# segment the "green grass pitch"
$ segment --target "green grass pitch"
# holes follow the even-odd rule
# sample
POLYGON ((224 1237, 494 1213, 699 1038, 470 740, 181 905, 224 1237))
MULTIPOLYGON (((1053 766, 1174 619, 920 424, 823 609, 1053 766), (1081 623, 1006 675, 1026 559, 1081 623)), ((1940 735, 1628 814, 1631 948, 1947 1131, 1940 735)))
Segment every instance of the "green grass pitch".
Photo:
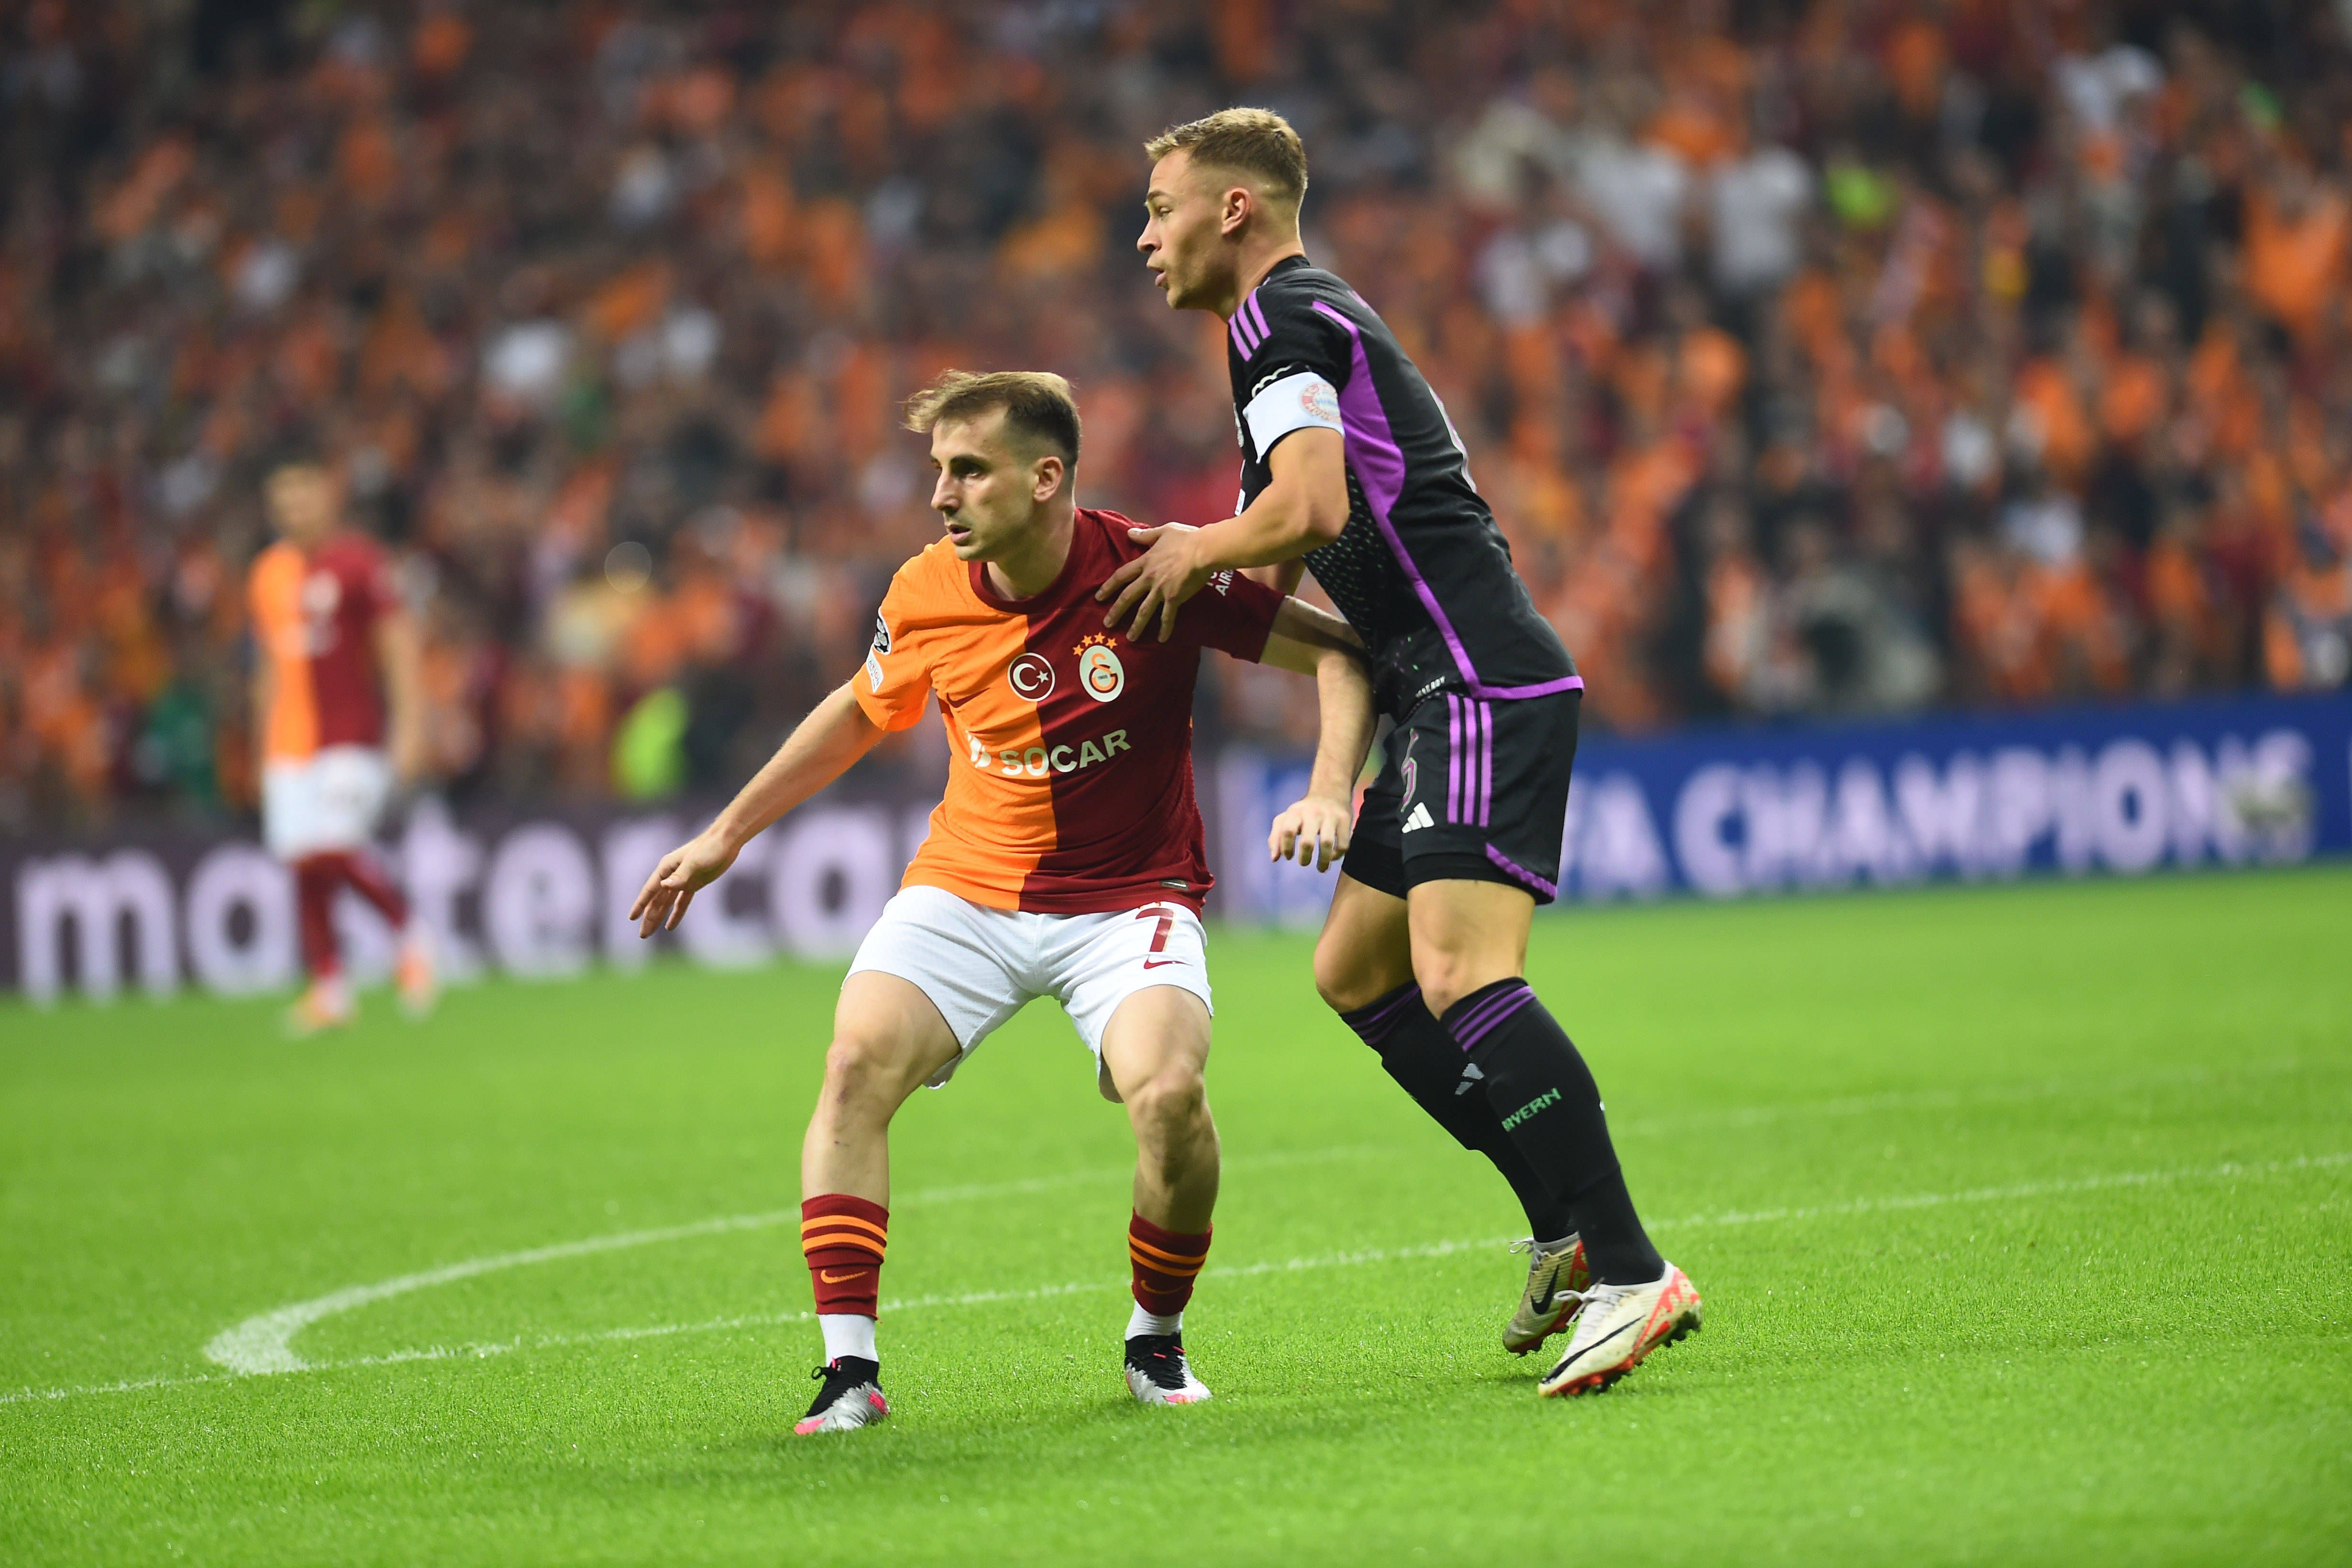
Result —
POLYGON ((318 1044, 279 1040, 272 1005, 199 1001, 0 1012, 0 1560, 16 1563, 1538 1563, 1556 1561, 2066 1563, 2352 1562, 2352 872, 2341 869, 1567 912, 1539 923, 1529 971, 1595 1064, 1637 1200, 1706 1297, 1707 1328, 1602 1397, 1546 1403, 1496 1335, 1520 1276, 1508 1194, 1419 1116, 1310 993, 1304 937, 1213 936, 1221 1012, 1211 1085, 1228 1158, 1214 1252, 1187 1335, 1213 1405, 1143 1411, 1119 1381, 1129 1134, 1051 1004, 1036 1005, 899 1119, 883 1342, 894 1420, 842 1438, 793 1439, 819 1352, 790 1212, 837 972, 814 966, 480 985, 411 1027, 378 994, 361 1027, 318 1044), (203 1355, 214 1336, 261 1313, 387 1280, 247 1340, 307 1363, 284 1374, 228 1376, 203 1355), (418 1272, 551 1247, 552 1255, 415 1280, 418 1272))

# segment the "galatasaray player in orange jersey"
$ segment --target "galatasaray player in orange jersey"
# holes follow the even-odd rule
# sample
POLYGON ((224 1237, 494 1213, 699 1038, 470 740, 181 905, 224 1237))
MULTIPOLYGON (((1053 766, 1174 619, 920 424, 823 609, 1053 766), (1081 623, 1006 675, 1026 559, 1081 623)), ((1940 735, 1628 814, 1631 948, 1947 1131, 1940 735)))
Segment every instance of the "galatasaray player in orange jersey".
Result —
POLYGON ((385 553, 370 537, 343 524, 340 478, 325 464, 307 458, 280 464, 268 478, 265 500, 278 540, 256 557, 247 590, 256 645, 253 710, 260 727, 265 840, 295 875, 307 988, 289 1016, 289 1027, 299 1035, 350 1022, 354 1011, 332 921, 333 896, 348 886, 379 910, 400 936, 396 986, 412 1013, 430 1006, 434 981, 425 928, 410 921, 407 902, 371 852, 371 835, 394 783, 414 777, 422 756, 421 657, 418 632, 395 595, 385 553))
POLYGON ((1124 518, 1074 504, 1081 426, 1066 382, 1046 374, 950 374, 909 405, 909 427, 929 433, 944 537, 898 571, 863 669, 822 703, 704 833, 661 860, 633 908, 644 933, 678 922, 695 892, 726 869, 747 841, 838 775, 890 731, 912 726, 935 695, 953 754, 946 793, 902 886, 858 950, 838 1002, 823 1089, 803 1147, 803 1239, 826 1352, 820 1391, 797 1433, 850 1430, 887 1415, 875 1333, 888 1215, 887 1127, 917 1086, 943 1086, 983 1039, 1033 998, 1055 997, 1095 1057, 1098 1087, 1126 1107, 1139 1148, 1129 1240, 1134 1306, 1126 1332, 1125 1379, 1139 1401, 1172 1405, 1208 1398, 1181 1346, 1182 1314, 1209 1249, 1220 1154, 1203 1085, 1213 1005, 1199 910, 1211 883, 1190 768, 1192 693, 1202 647, 1315 676, 1323 725, 1308 795, 1275 822, 1271 848, 1326 866, 1346 850, 1355 776, 1371 738, 1371 690, 1343 622, 1234 574, 1209 585, 1172 641, 1133 643, 1105 635, 1094 590, 1139 550, 1124 518))

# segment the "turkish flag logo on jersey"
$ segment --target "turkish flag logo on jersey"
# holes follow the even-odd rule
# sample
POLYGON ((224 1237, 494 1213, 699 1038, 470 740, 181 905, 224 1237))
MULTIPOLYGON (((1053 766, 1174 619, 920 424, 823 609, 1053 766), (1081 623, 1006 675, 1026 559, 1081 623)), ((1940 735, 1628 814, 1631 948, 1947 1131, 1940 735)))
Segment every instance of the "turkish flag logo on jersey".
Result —
POLYGON ((1041 702, 1052 693, 1055 681, 1055 670, 1049 660, 1040 654, 1031 652, 1024 654, 1013 661, 1008 670, 1008 680, 1015 693, 1024 700, 1033 702, 1041 702))

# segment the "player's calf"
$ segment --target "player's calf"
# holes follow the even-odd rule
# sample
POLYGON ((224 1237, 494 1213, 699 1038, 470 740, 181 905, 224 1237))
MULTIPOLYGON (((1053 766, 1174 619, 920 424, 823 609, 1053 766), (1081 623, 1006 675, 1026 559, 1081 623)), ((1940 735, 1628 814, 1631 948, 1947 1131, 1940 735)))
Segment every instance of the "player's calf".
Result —
POLYGON ((1204 1068, 1210 1040, 1207 1006, 1196 994, 1174 987, 1156 986, 1137 992, 1120 1004, 1103 1034, 1103 1061, 1120 1090, 1137 1142, 1136 1205, 1128 1237, 1135 1305, 1127 1330, 1123 1372, 1131 1394, 1147 1405, 1183 1405, 1207 1400, 1211 1393, 1192 1373, 1181 1342, 1183 1314, 1208 1252, 1219 1176, 1220 1145, 1205 1092, 1204 1068))
POLYGON ((959 1046, 934 1005, 910 984, 889 974, 853 973, 845 984, 820 1097, 803 1144, 802 1241, 826 1356, 819 1394, 794 1431, 801 1436, 853 1429, 885 1418, 889 1409, 880 1386, 877 1331, 881 1273, 887 1247, 887 1127, 896 1110, 919 1084, 954 1058, 959 1046))
POLYGON ((1140 1091, 1128 1102, 1136 1121, 1139 1145, 1138 1199, 1169 1220, 1165 1225, 1132 1213, 1128 1240, 1135 1305, 1125 1333, 1124 1373, 1129 1392, 1148 1405, 1182 1405, 1206 1401, 1212 1393, 1193 1373, 1181 1341, 1183 1314, 1207 1256, 1213 1228, 1207 1221, 1217 1182, 1217 1141, 1202 1089, 1194 1084, 1165 1083, 1140 1091))
POLYGON ((1219 1179, 1220 1144, 1201 1075, 1179 1070, 1163 1074, 1121 1091, 1138 1145, 1138 1197, 1178 1223, 1197 1216, 1203 1222, 1213 1206, 1219 1179))

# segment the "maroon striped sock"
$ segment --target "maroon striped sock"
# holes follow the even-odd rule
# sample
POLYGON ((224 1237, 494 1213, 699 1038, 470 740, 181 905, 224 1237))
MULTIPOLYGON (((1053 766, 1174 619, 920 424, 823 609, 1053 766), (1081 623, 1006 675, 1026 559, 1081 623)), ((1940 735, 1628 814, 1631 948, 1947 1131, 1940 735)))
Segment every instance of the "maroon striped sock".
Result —
POLYGON ((1131 1215, 1129 1241, 1133 1273, 1132 1290, 1135 1300, 1147 1311, 1160 1317, 1172 1317, 1183 1310, 1192 1292, 1195 1279, 1206 1259, 1213 1226, 1193 1235, 1170 1232, 1138 1215, 1131 1215))
POLYGON ((835 1194, 809 1198, 803 1203, 802 1239, 818 1314, 853 1314, 878 1318, 879 1275, 887 1250, 887 1207, 852 1195, 835 1194))

